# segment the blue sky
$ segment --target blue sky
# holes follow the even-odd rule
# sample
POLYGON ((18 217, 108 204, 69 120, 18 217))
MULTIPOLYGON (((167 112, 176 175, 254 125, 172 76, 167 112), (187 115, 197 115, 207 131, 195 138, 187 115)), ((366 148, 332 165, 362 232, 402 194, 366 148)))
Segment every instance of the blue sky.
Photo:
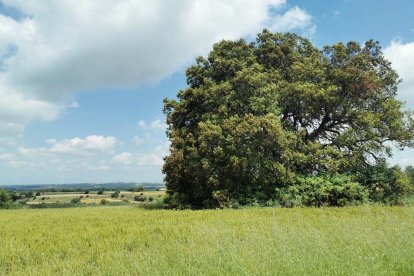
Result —
MULTIPOLYGON (((265 27, 275 31, 293 31, 308 37, 319 47, 341 41, 364 41, 371 38, 381 41, 385 53, 404 80, 398 96, 407 102, 408 107, 414 108, 414 71, 410 69, 414 63, 414 2, 406 0, 395 1, 347 0, 328 1, 260 0, 255 1, 195 0, 166 1, 131 0, 109 1, 99 5, 92 1, 82 1, 75 7, 70 0, 51 1, 5 0, 0 3, 0 184, 60 183, 125 181, 148 182, 162 182, 162 157, 168 153, 168 142, 165 135, 164 116, 162 112, 162 99, 176 96, 178 90, 186 88, 185 68, 193 62, 195 56, 208 54, 214 42, 223 39, 252 38, 265 27)), ((413 150, 396 153, 390 162, 402 165, 414 164, 413 150)))

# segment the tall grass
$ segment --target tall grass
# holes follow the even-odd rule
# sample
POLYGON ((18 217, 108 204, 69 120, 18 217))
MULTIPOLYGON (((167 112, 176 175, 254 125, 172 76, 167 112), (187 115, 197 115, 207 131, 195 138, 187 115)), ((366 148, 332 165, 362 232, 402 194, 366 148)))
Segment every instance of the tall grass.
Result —
POLYGON ((279 208, 256 208, 236 210, 182 211, 146 210, 131 206, 117 207, 53 209, 31 210, 0 210, 0 274, 41 275, 132 275, 304 275, 414 275, 414 207, 365 207, 312 209, 308 208, 285 209, 279 208))

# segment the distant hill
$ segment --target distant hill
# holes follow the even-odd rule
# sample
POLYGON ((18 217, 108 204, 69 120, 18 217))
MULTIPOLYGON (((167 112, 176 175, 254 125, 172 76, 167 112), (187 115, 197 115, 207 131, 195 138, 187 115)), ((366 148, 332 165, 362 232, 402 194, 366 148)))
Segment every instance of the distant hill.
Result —
POLYGON ((121 182, 111 182, 109 183, 84 183, 62 184, 40 184, 18 185, 0 185, 0 189, 1 188, 12 191, 30 191, 47 190, 66 191, 89 190, 100 190, 98 189, 111 190, 116 189, 125 190, 136 187, 143 187, 147 190, 154 190, 165 187, 162 183, 141 183, 127 182, 129 183, 121 182))

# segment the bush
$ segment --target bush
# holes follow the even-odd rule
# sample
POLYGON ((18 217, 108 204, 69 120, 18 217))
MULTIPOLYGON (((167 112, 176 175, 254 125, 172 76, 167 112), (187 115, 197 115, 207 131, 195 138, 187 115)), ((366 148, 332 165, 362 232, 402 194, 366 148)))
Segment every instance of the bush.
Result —
POLYGON ((111 198, 118 198, 120 193, 120 191, 118 190, 116 191, 111 194, 111 198))
POLYGON ((148 197, 148 201, 151 202, 155 199, 152 197, 148 197))
POLYGON ((135 195, 134 200, 140 202, 145 202, 147 198, 145 196, 139 195, 140 196, 136 196, 135 195))
POLYGON ((191 206, 188 202, 186 195, 182 193, 167 193, 167 194, 163 201, 164 203, 164 207, 168 209, 186 209, 191 208, 191 206))
POLYGON ((391 205, 402 204, 403 199, 411 193, 412 193, 414 188, 411 183, 409 174, 403 172, 400 167, 396 166, 388 168, 385 160, 383 160, 374 165, 367 165, 359 169, 356 175, 355 179, 369 190, 369 200, 376 202, 380 202, 391 205))
POLYGON ((11 198, 9 194, 6 190, 2 189, 0 189, 0 208, 8 208, 10 206, 11 202, 11 198))
POLYGON ((208 208, 239 208, 240 206, 238 202, 232 198, 228 190, 221 190, 213 192, 213 200, 205 200, 203 204, 205 206, 208 208))
POLYGON ((102 199, 100 202, 101 205, 105 205, 109 202, 105 199, 102 199))
POLYGON ((358 183, 351 180, 350 177, 343 175, 339 175, 335 176, 317 176, 297 177, 295 184, 287 187, 276 190, 276 198, 282 206, 286 207, 303 206, 312 206, 316 207, 327 206, 342 206, 360 204, 368 201, 369 194, 367 189, 358 183))
POLYGON ((104 193, 104 191, 102 190, 100 190, 96 193, 99 195, 103 195, 104 193))
POLYGON ((73 204, 77 204, 81 203, 81 199, 79 198, 74 198, 69 202, 73 204))
POLYGON ((14 202, 20 199, 22 199, 22 195, 18 193, 14 192, 10 194, 11 198, 12 201, 14 202))

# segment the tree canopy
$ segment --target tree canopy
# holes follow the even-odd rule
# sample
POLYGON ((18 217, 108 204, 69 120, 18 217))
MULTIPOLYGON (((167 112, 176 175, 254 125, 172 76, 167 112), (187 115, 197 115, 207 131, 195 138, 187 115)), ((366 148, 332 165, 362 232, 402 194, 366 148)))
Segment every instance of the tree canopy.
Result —
MULTIPOLYGON (((307 39, 292 33, 274 33, 264 30, 252 44, 244 40, 230 41, 225 40, 215 44, 207 58, 198 57, 195 64, 186 70, 188 88, 179 92, 176 99, 163 101, 169 128, 167 134, 171 142, 170 156, 166 157, 163 170, 170 197, 166 200, 174 207, 187 207, 200 208, 236 204, 247 204, 252 202, 283 201, 284 196, 295 188, 314 183, 324 188, 334 186, 341 191, 352 186, 357 194, 353 196, 360 201, 370 197, 372 187, 367 184, 371 180, 361 179, 361 171, 380 166, 384 171, 389 168, 382 166, 383 158, 391 155, 393 145, 402 148, 413 146, 414 128, 412 112, 403 110, 403 102, 396 99, 397 87, 400 81, 396 72, 384 57, 379 43, 371 40, 361 46, 357 42, 339 43, 319 49, 307 39), (318 181, 307 181, 313 177, 318 181)), ((405 192, 408 188, 390 177, 386 185, 402 185, 405 192)), ((336 201, 330 205, 341 205, 336 201)), ((326 200, 317 205, 330 202, 326 200)))

